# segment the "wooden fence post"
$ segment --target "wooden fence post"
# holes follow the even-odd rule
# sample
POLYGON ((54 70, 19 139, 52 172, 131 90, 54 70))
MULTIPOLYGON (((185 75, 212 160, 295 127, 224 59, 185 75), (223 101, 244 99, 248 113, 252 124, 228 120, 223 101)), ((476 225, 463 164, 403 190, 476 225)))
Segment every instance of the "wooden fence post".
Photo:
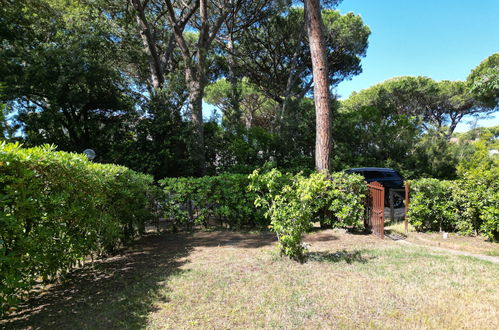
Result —
POLYGON ((409 198, 409 183, 407 180, 405 183, 405 222, 404 220, 405 228, 405 233, 408 234, 408 216, 409 198))
POLYGON ((390 216, 390 221, 392 225, 395 221, 395 217, 394 202, 394 194, 393 189, 389 188, 388 187, 389 191, 389 198, 390 216))

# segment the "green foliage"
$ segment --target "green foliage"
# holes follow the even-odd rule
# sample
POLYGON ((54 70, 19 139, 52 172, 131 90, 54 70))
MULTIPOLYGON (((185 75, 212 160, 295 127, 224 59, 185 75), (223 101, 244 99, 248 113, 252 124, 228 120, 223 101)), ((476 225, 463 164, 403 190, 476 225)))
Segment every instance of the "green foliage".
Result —
MULTIPOLYGON (((250 82, 258 86, 268 97, 282 105, 286 98, 295 99, 300 99, 310 91, 312 67, 310 51, 306 37, 303 8, 289 6, 285 12, 267 16, 260 24, 255 24, 245 30, 241 35, 235 54, 238 63, 237 68, 238 73, 248 78, 250 82)), ((352 13, 342 15, 339 11, 326 9, 321 12, 323 18, 327 60, 329 64, 329 79, 333 86, 361 72, 361 58, 365 56, 368 44, 370 29, 364 23, 361 17, 352 13)))
POLYGON ((471 148, 465 143, 455 144, 448 141, 456 126, 465 115, 491 112, 492 108, 480 106, 468 89, 466 83, 459 81, 443 81, 437 82, 427 77, 406 77, 393 78, 351 95, 347 100, 341 101, 338 115, 333 130, 335 147, 338 151, 333 160, 334 167, 339 169, 349 166, 376 166, 395 167, 401 169, 404 175, 412 177, 433 177, 443 179, 456 179, 456 167, 460 160, 468 156, 471 148))
POLYGON ((479 64, 470 74, 467 78, 467 82, 470 89, 476 98, 486 106, 497 108, 499 97, 499 53, 495 53, 490 56, 479 64))
POLYGON ((254 127, 247 129, 241 126, 235 131, 227 130, 214 121, 208 121, 204 127, 205 136, 206 158, 208 162, 207 170, 208 174, 213 175, 224 172, 239 173, 250 173, 270 160, 278 146, 278 137, 266 130, 260 127, 254 127))
POLYGON ((337 115, 337 119, 333 124, 333 133, 334 148, 337 152, 333 155, 333 167, 339 170, 348 167, 355 167, 372 166, 404 168, 410 151, 420 138, 420 129, 418 120, 413 116, 398 114, 382 107, 373 106, 353 105, 353 99, 349 99, 348 103, 343 101, 337 115))
POLYGON ((343 106, 351 111, 363 107, 370 107, 377 108, 385 114, 394 114, 410 116, 418 119, 419 123, 424 129, 446 130, 445 135, 449 138, 463 117, 467 115, 487 114, 494 111, 494 106, 482 104, 476 100, 465 82, 459 81, 436 81, 427 77, 402 76, 389 79, 357 93, 353 93, 348 100, 343 102, 343 106))
POLYGON ((439 230, 448 231, 453 231, 455 228, 455 215, 454 204, 452 200, 452 192, 455 185, 453 181, 442 181, 435 179, 422 179, 418 180, 410 181, 411 190, 409 211, 408 215, 410 223, 419 231, 423 231, 430 230, 435 231, 439 230))
POLYGON ((493 183, 494 177, 498 179, 499 169, 499 159, 490 157, 488 151, 487 145, 484 141, 480 141, 474 144, 474 153, 460 162, 457 167, 457 172, 460 177, 470 179, 479 180, 485 183, 489 181, 493 183))
POLYGON ((457 179, 456 167, 461 159, 473 152, 467 144, 457 144, 449 143, 448 139, 439 131, 430 130, 417 141, 408 152, 408 160, 406 163, 406 167, 416 174, 416 177, 429 177, 443 179, 457 179))
POLYGON ((499 198, 498 194, 499 188, 499 161, 491 159, 484 144, 478 144, 475 153, 468 159, 462 160, 458 167, 459 180, 451 181, 441 181, 434 179, 424 179, 411 181, 411 194, 409 212, 409 221, 419 230, 433 230, 456 231, 463 234, 484 234, 492 240, 499 240, 499 198))
POLYGON ((247 190, 249 180, 247 175, 226 173, 218 176, 207 176, 199 178, 188 177, 178 178, 167 178, 160 181, 166 196, 163 207, 166 218, 172 221, 175 227, 192 228, 193 225, 201 225, 208 226, 210 220, 216 221, 225 226, 236 229, 246 226, 257 227, 263 227, 267 224, 260 211, 254 208, 256 194, 247 190))
POLYGON ((144 230, 144 222, 151 219, 153 208, 149 196, 154 193, 151 176, 134 172, 122 166, 97 164, 90 162, 83 155, 61 152, 55 152, 53 147, 47 146, 25 149, 19 145, 1 143, 0 148, 0 303, 2 308, 14 303, 19 294, 23 294, 37 281, 51 279, 69 270, 90 255, 99 255, 112 250, 118 246, 131 240, 144 230))
MULTIPOLYGON (((241 118, 235 118, 236 121, 240 121, 248 129, 256 126, 271 129, 270 123, 275 121, 276 111, 277 108, 276 103, 264 95, 255 85, 250 83, 247 78, 242 78, 236 86, 239 96, 239 105, 241 113, 237 115, 241 118)), ((233 88, 232 84, 227 79, 223 78, 206 87, 204 99, 207 103, 217 106, 223 113, 223 121, 225 127, 229 124, 236 115, 232 113, 234 107, 232 98, 233 88)))
POLYGON ((2 92, 3 86, 0 82, 0 139, 3 140, 7 139, 9 136, 10 131, 9 126, 7 120, 7 113, 5 104, 3 104, 1 100, 2 98, 2 92))
POLYGON ((13 1, 9 0, 2 3, 0 15, 2 46, 0 50, 0 75, 5 84, 4 97, 15 123, 22 132, 25 145, 34 146, 48 143, 57 145, 60 150, 81 152, 87 148, 96 149, 99 161, 113 161, 100 156, 109 154, 109 145, 114 141, 125 140, 128 132, 138 119, 134 106, 137 102, 138 94, 128 78, 123 75, 117 64, 118 43, 109 20, 86 2, 71 0, 25 0, 13 1))
POLYGON ((475 148, 475 152, 469 157, 462 160, 457 168, 459 176, 464 179, 464 185, 460 187, 466 192, 461 194, 462 198, 457 200, 457 204, 463 211, 463 215, 467 220, 468 223, 472 223, 475 233, 480 231, 493 240, 499 240, 499 217, 497 216, 499 212, 499 158, 489 156, 487 146, 485 142, 481 141, 474 144, 475 148))
POLYGON ((495 126, 489 127, 476 127, 466 132, 460 133, 456 133, 455 136, 457 138, 461 141, 471 142, 472 141, 481 141, 485 143, 488 149, 499 149, 499 125, 495 126))
POLYGON ((151 98, 143 107, 146 114, 131 128, 121 137, 115 140, 107 141, 108 148, 103 150, 95 149, 97 153, 101 152, 101 158, 108 162, 118 163, 140 172, 153 175, 156 180, 166 177, 193 175, 193 167, 192 160, 189 156, 190 132, 190 124, 182 119, 180 109, 185 99, 180 85, 175 87, 173 83, 169 90, 151 98))
POLYGON ((491 194, 488 196, 487 203, 484 207, 480 215, 480 219, 482 222, 481 227, 481 231, 491 239, 495 241, 499 241, 499 191, 497 188, 495 191, 491 191, 491 194))
POLYGON ((332 174, 331 178, 321 173, 314 173, 307 177, 300 173, 295 175, 281 173, 276 168, 267 172, 261 173, 257 170, 250 175, 251 183, 248 189, 259 194, 254 205, 265 210, 265 215, 270 221, 270 227, 277 235, 281 253, 297 260, 303 260, 306 250, 305 246, 301 243, 302 235, 310 229, 314 220, 338 226, 356 226, 361 225, 364 209, 364 200, 366 192, 366 186, 362 177, 341 172, 332 174))

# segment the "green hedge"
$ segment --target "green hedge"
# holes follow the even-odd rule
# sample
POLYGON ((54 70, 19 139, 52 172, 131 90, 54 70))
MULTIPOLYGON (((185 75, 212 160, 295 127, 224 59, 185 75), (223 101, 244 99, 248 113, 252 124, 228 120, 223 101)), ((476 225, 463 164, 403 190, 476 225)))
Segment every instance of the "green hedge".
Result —
POLYGON ((69 270, 87 257, 102 254, 132 239, 143 231, 145 221, 152 218, 152 204, 147 196, 153 193, 152 177, 137 173, 122 166, 108 165, 89 162, 84 155, 61 152, 55 152, 53 147, 47 146, 25 149, 16 144, 1 143, 0 148, 0 305, 4 308, 15 303, 19 295, 28 290, 36 281, 51 279, 69 270))
POLYGON ((410 223, 419 231, 439 231, 458 232, 465 235, 478 234, 484 234, 492 240, 499 240, 499 177, 495 176, 489 178, 485 174, 483 180, 475 179, 448 181, 442 181, 435 179, 423 179, 410 181, 411 192, 408 218, 410 223))
POLYGON ((208 226, 211 220, 230 228, 253 227, 263 227, 268 225, 261 211, 254 207, 256 194, 248 191, 249 180, 247 175, 239 174, 224 174, 217 176, 207 176, 199 178, 186 177, 180 178, 169 178, 159 181, 166 195, 163 207, 166 218, 173 222, 175 227, 190 228, 194 225, 201 225, 208 226))

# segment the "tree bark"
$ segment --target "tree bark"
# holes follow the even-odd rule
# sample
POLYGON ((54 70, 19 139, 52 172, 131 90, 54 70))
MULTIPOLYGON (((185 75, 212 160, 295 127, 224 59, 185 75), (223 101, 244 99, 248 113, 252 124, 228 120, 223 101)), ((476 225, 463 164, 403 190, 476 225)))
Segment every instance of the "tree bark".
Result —
POLYGON ((191 13, 199 7, 199 16, 201 24, 199 28, 199 36, 195 47, 192 52, 183 35, 183 31, 182 26, 185 26, 185 20, 182 25, 176 16, 176 12, 170 0, 165 0, 170 22, 173 28, 173 33, 176 41, 186 65, 185 80, 189 90, 189 109, 194 130, 194 140, 192 153, 192 157, 195 163, 195 174, 201 176, 205 175, 204 131, 202 113, 202 100, 206 83, 207 67, 207 57, 210 46, 230 11, 230 7, 225 12, 220 14, 214 24, 210 25, 208 17, 208 0, 200 0, 195 2, 195 6, 191 8, 191 13))
POLYGON ((153 89, 158 89, 162 88, 164 81, 164 76, 162 71, 161 60, 157 50, 157 43, 153 35, 145 14, 145 9, 143 3, 139 0, 130 0, 130 1, 136 12, 135 14, 137 23, 145 52, 146 52, 149 64, 150 78, 153 89))
POLYGON ((204 86, 203 79, 193 79, 185 78, 188 82, 189 94, 189 102, 188 106, 194 131, 194 136, 192 148, 192 157, 195 167, 195 174, 201 176, 205 175, 205 163, 204 140, 204 132, 202 108, 202 100, 204 92, 204 86))
POLYGON ((316 137, 315 160, 316 170, 329 172, 330 168, 331 129, 330 106, 330 96, 325 44, 324 39, 320 5, 320 0, 305 0, 305 15, 312 61, 314 88, 314 97, 316 113, 316 137))
POLYGON ((233 36, 231 32, 228 35, 227 45, 228 53, 228 65, 229 73, 228 80, 231 86, 230 96, 230 100, 231 108, 229 111, 227 118, 229 127, 233 128, 237 127, 242 115, 240 103, 241 95, 239 87, 239 80, 236 74, 235 70, 236 64, 236 60, 234 54, 234 47, 233 36))

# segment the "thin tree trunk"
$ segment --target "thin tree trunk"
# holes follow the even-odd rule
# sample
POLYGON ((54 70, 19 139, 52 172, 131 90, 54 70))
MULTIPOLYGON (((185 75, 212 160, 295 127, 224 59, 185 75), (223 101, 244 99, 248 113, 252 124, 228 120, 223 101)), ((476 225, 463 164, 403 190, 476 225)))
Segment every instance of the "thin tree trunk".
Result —
POLYGON ((314 97, 316 112, 316 139, 315 158, 316 170, 329 172, 330 168, 331 129, 330 106, 330 97, 328 77, 328 69, 327 64, 320 5, 320 0, 305 0, 305 11, 307 28, 312 61, 314 88, 314 97))
MULTIPOLYGON (((180 23, 176 16, 176 11, 170 0, 165 0, 170 22, 173 28, 173 33, 176 41, 186 65, 185 80, 189 90, 189 109, 194 129, 193 159, 195 163, 195 174, 201 176, 205 174, 204 130, 203 126, 202 109, 202 100, 206 83, 207 67, 207 53, 211 44, 221 27, 229 12, 229 10, 220 15, 216 21, 211 27, 211 34, 210 31, 210 22, 208 18, 208 0, 201 0, 195 1, 194 6, 190 8, 190 13, 193 13, 198 7, 201 25, 199 29, 199 35, 195 49, 192 53, 183 35, 183 27, 187 21, 180 23)), ((184 17, 189 20, 190 14, 184 17)), ((185 8, 189 7, 184 4, 185 8)))
POLYGON ((164 78, 161 65, 161 60, 156 47, 156 41, 152 33, 149 25, 147 21, 144 9, 143 3, 139 0, 131 0, 131 3, 134 8, 136 12, 135 15, 143 45, 143 46, 148 58, 150 75, 151 82, 153 89, 160 89, 164 82, 164 78))
POLYGON ((230 127, 233 128, 237 127, 242 115, 241 111, 240 102, 241 94, 239 88, 239 80, 236 75, 235 69, 236 65, 236 60, 234 54, 233 55, 234 49, 233 38, 232 33, 229 33, 228 38, 227 46, 228 50, 228 63, 229 75, 228 80, 231 86, 230 97, 230 101, 231 107, 230 112, 227 117, 230 127))
POLYGON ((292 93, 291 91, 299 76, 299 72, 296 72, 297 62, 300 52, 302 40, 305 35, 305 29, 302 29, 299 36, 291 62, 290 70, 286 86, 284 93, 284 97, 279 118, 280 122, 282 122, 292 93))
POLYGON ((186 79, 188 81, 189 97, 189 101, 188 106, 194 131, 194 139, 192 149, 192 157, 195 165, 195 174, 202 177, 205 173, 205 163, 204 140, 204 132, 202 108, 202 100, 204 92, 204 79, 194 78, 193 79, 191 70, 187 70, 186 79))
POLYGON ((460 114, 453 116, 451 114, 450 119, 450 124, 446 133, 446 138, 449 140, 452 136, 453 133, 463 116, 462 114, 460 114))

